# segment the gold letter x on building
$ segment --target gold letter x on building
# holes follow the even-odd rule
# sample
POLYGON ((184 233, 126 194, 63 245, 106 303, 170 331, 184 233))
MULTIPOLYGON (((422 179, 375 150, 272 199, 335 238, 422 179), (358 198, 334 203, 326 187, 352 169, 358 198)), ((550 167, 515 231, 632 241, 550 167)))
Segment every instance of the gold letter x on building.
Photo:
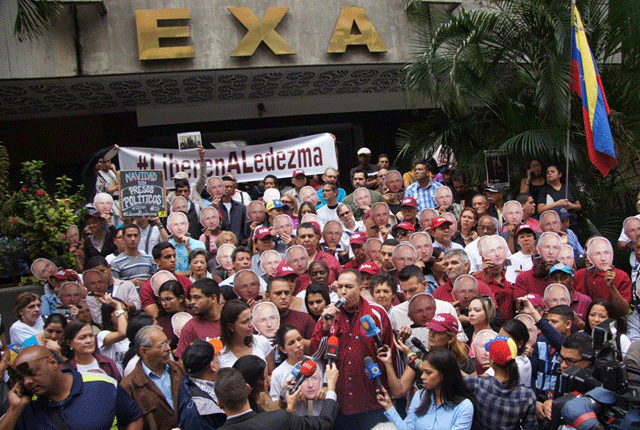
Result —
POLYGON ((261 22, 249 8, 227 8, 245 27, 249 30, 230 56, 252 56, 262 41, 277 55, 295 54, 295 52, 275 30, 275 29, 289 9, 288 7, 270 7, 261 22))

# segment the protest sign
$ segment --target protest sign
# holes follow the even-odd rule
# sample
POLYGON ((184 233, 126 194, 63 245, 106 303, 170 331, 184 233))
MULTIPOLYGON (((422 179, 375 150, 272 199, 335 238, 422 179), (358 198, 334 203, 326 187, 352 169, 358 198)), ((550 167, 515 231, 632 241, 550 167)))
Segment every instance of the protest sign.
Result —
MULTIPOLYGON (((325 133, 271 143, 235 148, 205 149, 206 177, 221 176, 231 171, 236 177, 238 182, 261 181, 268 173, 280 178, 291 177, 294 169, 303 169, 306 175, 322 174, 327 167, 338 167, 335 144, 330 134, 325 133)), ((145 171, 158 169, 163 171, 167 180, 167 187, 173 187, 173 177, 179 172, 185 172, 192 183, 197 179, 200 168, 199 155, 193 151, 182 152, 177 149, 130 147, 120 147, 118 154, 120 168, 124 170, 138 170, 145 171)))
POLYGON ((138 217, 142 216, 159 217, 166 217, 165 201, 164 172, 160 170, 151 170, 147 171, 133 170, 121 170, 119 173, 119 183, 120 209, 122 217, 138 217))

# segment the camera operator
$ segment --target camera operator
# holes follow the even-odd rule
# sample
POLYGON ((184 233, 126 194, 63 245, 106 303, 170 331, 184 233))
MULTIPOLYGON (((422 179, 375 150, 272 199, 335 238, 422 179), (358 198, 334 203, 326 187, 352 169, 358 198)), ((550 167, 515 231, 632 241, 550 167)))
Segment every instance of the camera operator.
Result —
MULTIPOLYGON (((588 334, 582 332, 578 332, 567 337, 562 346, 559 357, 560 363, 560 369, 561 373, 566 373, 570 368, 577 367, 583 369, 593 366, 594 348, 593 350, 592 339, 588 334)), ((552 413, 552 405, 553 399, 548 399, 543 404, 543 411, 545 419, 551 419, 552 413)))

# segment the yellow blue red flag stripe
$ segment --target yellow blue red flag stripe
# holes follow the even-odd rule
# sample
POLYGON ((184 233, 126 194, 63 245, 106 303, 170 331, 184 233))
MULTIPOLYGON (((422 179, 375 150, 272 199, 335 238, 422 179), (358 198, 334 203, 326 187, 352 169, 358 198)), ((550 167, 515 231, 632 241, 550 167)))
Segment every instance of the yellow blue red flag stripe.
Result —
POLYGON ((589 46, 578 10, 574 3, 573 8, 572 45, 572 75, 571 88, 582 98, 583 115, 587 145, 590 159, 604 177, 617 163, 614 144, 608 119, 609 109, 597 66, 589 46))

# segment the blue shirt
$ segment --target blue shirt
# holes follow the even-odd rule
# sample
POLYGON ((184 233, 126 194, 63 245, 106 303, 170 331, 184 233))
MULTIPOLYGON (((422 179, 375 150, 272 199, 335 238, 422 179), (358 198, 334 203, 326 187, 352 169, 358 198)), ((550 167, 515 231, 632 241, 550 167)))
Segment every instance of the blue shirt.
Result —
POLYGON ((143 416, 140 409, 122 387, 117 384, 115 380, 105 375, 82 375, 75 371, 66 369, 63 372, 72 374, 73 378, 72 386, 68 397, 60 402, 53 402, 41 397, 27 404, 16 424, 15 428, 21 430, 31 429, 48 430, 59 430, 48 411, 57 409, 61 418, 70 430, 109 430, 114 427, 116 418, 119 425, 126 426, 143 416))
POLYGON ((438 206, 436 202, 434 197, 436 189, 442 186, 440 183, 434 181, 430 181, 428 186, 424 188, 420 186, 418 182, 415 182, 408 187, 405 191, 405 197, 411 196, 415 198, 418 204, 419 210, 421 211, 428 208, 432 209, 438 206))
POLYGON ((61 308, 62 304, 56 295, 52 293, 48 293, 41 296, 41 316, 46 318, 47 317, 54 313, 59 313, 59 308, 61 308))
MULTIPOLYGON (((315 207, 318 208, 323 206, 327 204, 326 203, 322 194, 322 188, 320 188, 317 192, 317 193, 319 204, 315 207)), ((338 188, 337 201, 338 203, 342 202, 345 197, 346 197, 346 193, 344 189, 340 188, 338 188)))
POLYGON ((474 408, 471 400, 466 399, 454 407, 452 407, 444 403, 437 407, 434 396, 431 392, 431 400, 429 408, 425 414, 419 417, 415 413, 427 392, 422 388, 413 398, 404 422, 394 407, 384 412, 385 416, 397 426, 398 430, 426 430, 435 429, 458 430, 470 430, 473 420, 474 408))
POLYGON ((152 371, 141 361, 142 368, 144 372, 158 388, 162 392, 164 396, 171 408, 175 410, 173 403, 171 380, 171 377, 169 371, 169 366, 165 365, 161 378, 152 371))
MULTIPOLYGON (((176 270, 178 272, 184 272, 190 270, 188 259, 188 253, 187 248, 182 244, 178 244, 172 237, 168 242, 174 246, 176 254, 176 261, 177 265, 176 270)), ((189 237, 189 246, 192 251, 196 249, 205 249, 204 243, 198 240, 189 237)))

